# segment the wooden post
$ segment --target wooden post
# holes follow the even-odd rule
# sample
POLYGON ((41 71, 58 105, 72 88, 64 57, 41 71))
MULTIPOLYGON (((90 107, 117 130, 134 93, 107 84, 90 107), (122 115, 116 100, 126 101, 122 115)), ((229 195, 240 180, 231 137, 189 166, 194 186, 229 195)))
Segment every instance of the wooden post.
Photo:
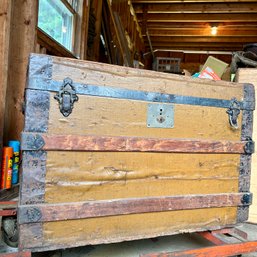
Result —
POLYGON ((100 38, 101 30, 102 16, 102 12, 103 0, 97 0, 99 1, 94 1, 95 9, 96 21, 95 25, 96 31, 96 35, 94 40, 93 59, 94 61, 98 61, 99 59, 99 54, 100 38))
MULTIPOLYGON (((23 1, 17 0, 12 0, 13 6, 10 30, 9 62, 8 71, 8 83, 6 95, 5 121, 4 132, 4 137, 5 141, 12 139, 20 139, 20 134, 23 128, 23 120, 22 107, 26 78, 28 59, 29 54, 35 50, 36 44, 36 30, 38 10, 38 1, 32 0, 23 1)), ((3 2, 12 2, 7 0, 3 2)))
MULTIPOLYGON (((0 86, 1 84, 0 91, 0 149, 2 148, 3 142, 3 133, 4 123, 5 103, 6 93, 8 77, 8 62, 9 50, 10 26, 11 10, 11 6, 12 2, 9 0, 2 0, 0 6, 0 40, 0 86)), ((0 155, 1 157, 1 152, 0 155)))
POLYGON ((84 0, 83 4, 83 8, 81 33, 81 43, 80 58, 85 60, 86 58, 87 60, 87 49, 88 33, 89 19, 90 5, 90 1, 88 0, 84 0))

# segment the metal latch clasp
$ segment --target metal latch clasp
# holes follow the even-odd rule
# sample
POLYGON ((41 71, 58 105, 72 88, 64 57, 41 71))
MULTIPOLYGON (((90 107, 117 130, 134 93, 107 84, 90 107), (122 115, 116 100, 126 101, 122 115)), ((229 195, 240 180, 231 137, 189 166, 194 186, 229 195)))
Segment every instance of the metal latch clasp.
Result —
POLYGON ((64 78, 63 84, 60 89, 60 90, 54 97, 59 103, 59 107, 60 111, 63 115, 63 116, 67 117, 71 114, 73 107, 74 102, 77 101, 78 101, 78 97, 74 88, 72 80, 70 78, 66 78, 65 80, 64 78))
POLYGON ((229 124, 230 124, 232 128, 237 129, 238 129, 238 117, 240 113, 240 104, 237 100, 236 98, 232 98, 230 103, 230 107, 229 108, 226 112, 228 114, 229 118, 229 124))

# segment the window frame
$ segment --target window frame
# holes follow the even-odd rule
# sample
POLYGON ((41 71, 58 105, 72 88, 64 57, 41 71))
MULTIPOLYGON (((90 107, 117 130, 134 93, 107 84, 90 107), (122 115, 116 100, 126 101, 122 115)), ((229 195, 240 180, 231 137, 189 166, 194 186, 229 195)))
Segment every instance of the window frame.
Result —
MULTIPOLYGON (((73 17, 72 35, 71 40, 71 46, 72 50, 67 49, 65 46, 60 43, 39 27, 37 22, 37 31, 38 43, 44 47, 49 51, 54 54, 59 53, 65 53, 60 55, 62 56, 66 56, 70 57, 72 56, 75 58, 80 58, 80 46, 81 42, 77 43, 76 44, 76 40, 81 41, 81 34, 83 33, 81 27, 83 16, 83 2, 88 0, 76 0, 78 1, 77 6, 77 10, 74 9, 70 3, 66 0, 58 0, 63 3, 68 10, 72 13, 73 17), (64 48, 62 49, 59 48, 64 48)), ((39 13, 39 9, 38 7, 38 11, 39 13)))

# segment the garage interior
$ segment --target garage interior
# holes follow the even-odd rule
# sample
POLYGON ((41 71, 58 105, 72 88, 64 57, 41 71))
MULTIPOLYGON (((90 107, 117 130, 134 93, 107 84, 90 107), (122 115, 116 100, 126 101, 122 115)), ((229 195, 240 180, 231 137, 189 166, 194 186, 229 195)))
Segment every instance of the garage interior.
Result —
MULTIPOLYGON (((0 71, 0 146, 2 159, 2 148, 7 145, 9 140, 21 140, 21 136, 24 126, 24 93, 26 85, 29 56, 33 53, 116 65, 143 70, 151 70, 188 78, 199 75, 204 69, 206 62, 212 58, 224 66, 219 77, 222 81, 257 84, 257 0, 212 0, 208 1, 194 0, 93 0, 0 0, 0 71)), ((66 250, 61 249, 56 252, 42 253, 33 253, 33 256, 132 256, 139 256, 150 252, 163 251, 172 252, 185 249, 206 247, 211 245, 208 241, 200 239, 196 234, 179 235, 106 245, 88 246, 66 250)), ((237 226, 244 231, 250 234, 248 240, 257 241, 257 192, 257 155, 253 154, 252 160, 251 191, 253 195, 253 202, 250 208, 249 219, 245 224, 237 226)), ((9 189, 1 189, 0 194, 1 201, 10 201, 17 200, 19 195, 19 184, 15 184, 9 189)), ((17 249, 7 246, 2 242, 0 252, 10 251, 16 253, 17 249)), ((254 119, 253 132, 253 140, 255 140, 257 127, 254 119)), ((257 253, 251 253, 242 256, 257 256, 257 253)))

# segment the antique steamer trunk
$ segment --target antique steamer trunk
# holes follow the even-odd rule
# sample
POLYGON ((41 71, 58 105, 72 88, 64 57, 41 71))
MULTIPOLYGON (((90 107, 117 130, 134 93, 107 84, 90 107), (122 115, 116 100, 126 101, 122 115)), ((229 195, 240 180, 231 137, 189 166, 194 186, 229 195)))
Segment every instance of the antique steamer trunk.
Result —
POLYGON ((196 231, 211 230, 229 226, 247 220, 251 196, 249 189, 251 155, 254 150, 254 144, 251 138, 254 104, 254 90, 252 85, 194 79, 168 74, 97 63, 39 55, 30 55, 26 93, 25 126, 22 136, 23 166, 18 219, 20 231, 20 248, 38 251, 84 245, 116 242, 196 231))

